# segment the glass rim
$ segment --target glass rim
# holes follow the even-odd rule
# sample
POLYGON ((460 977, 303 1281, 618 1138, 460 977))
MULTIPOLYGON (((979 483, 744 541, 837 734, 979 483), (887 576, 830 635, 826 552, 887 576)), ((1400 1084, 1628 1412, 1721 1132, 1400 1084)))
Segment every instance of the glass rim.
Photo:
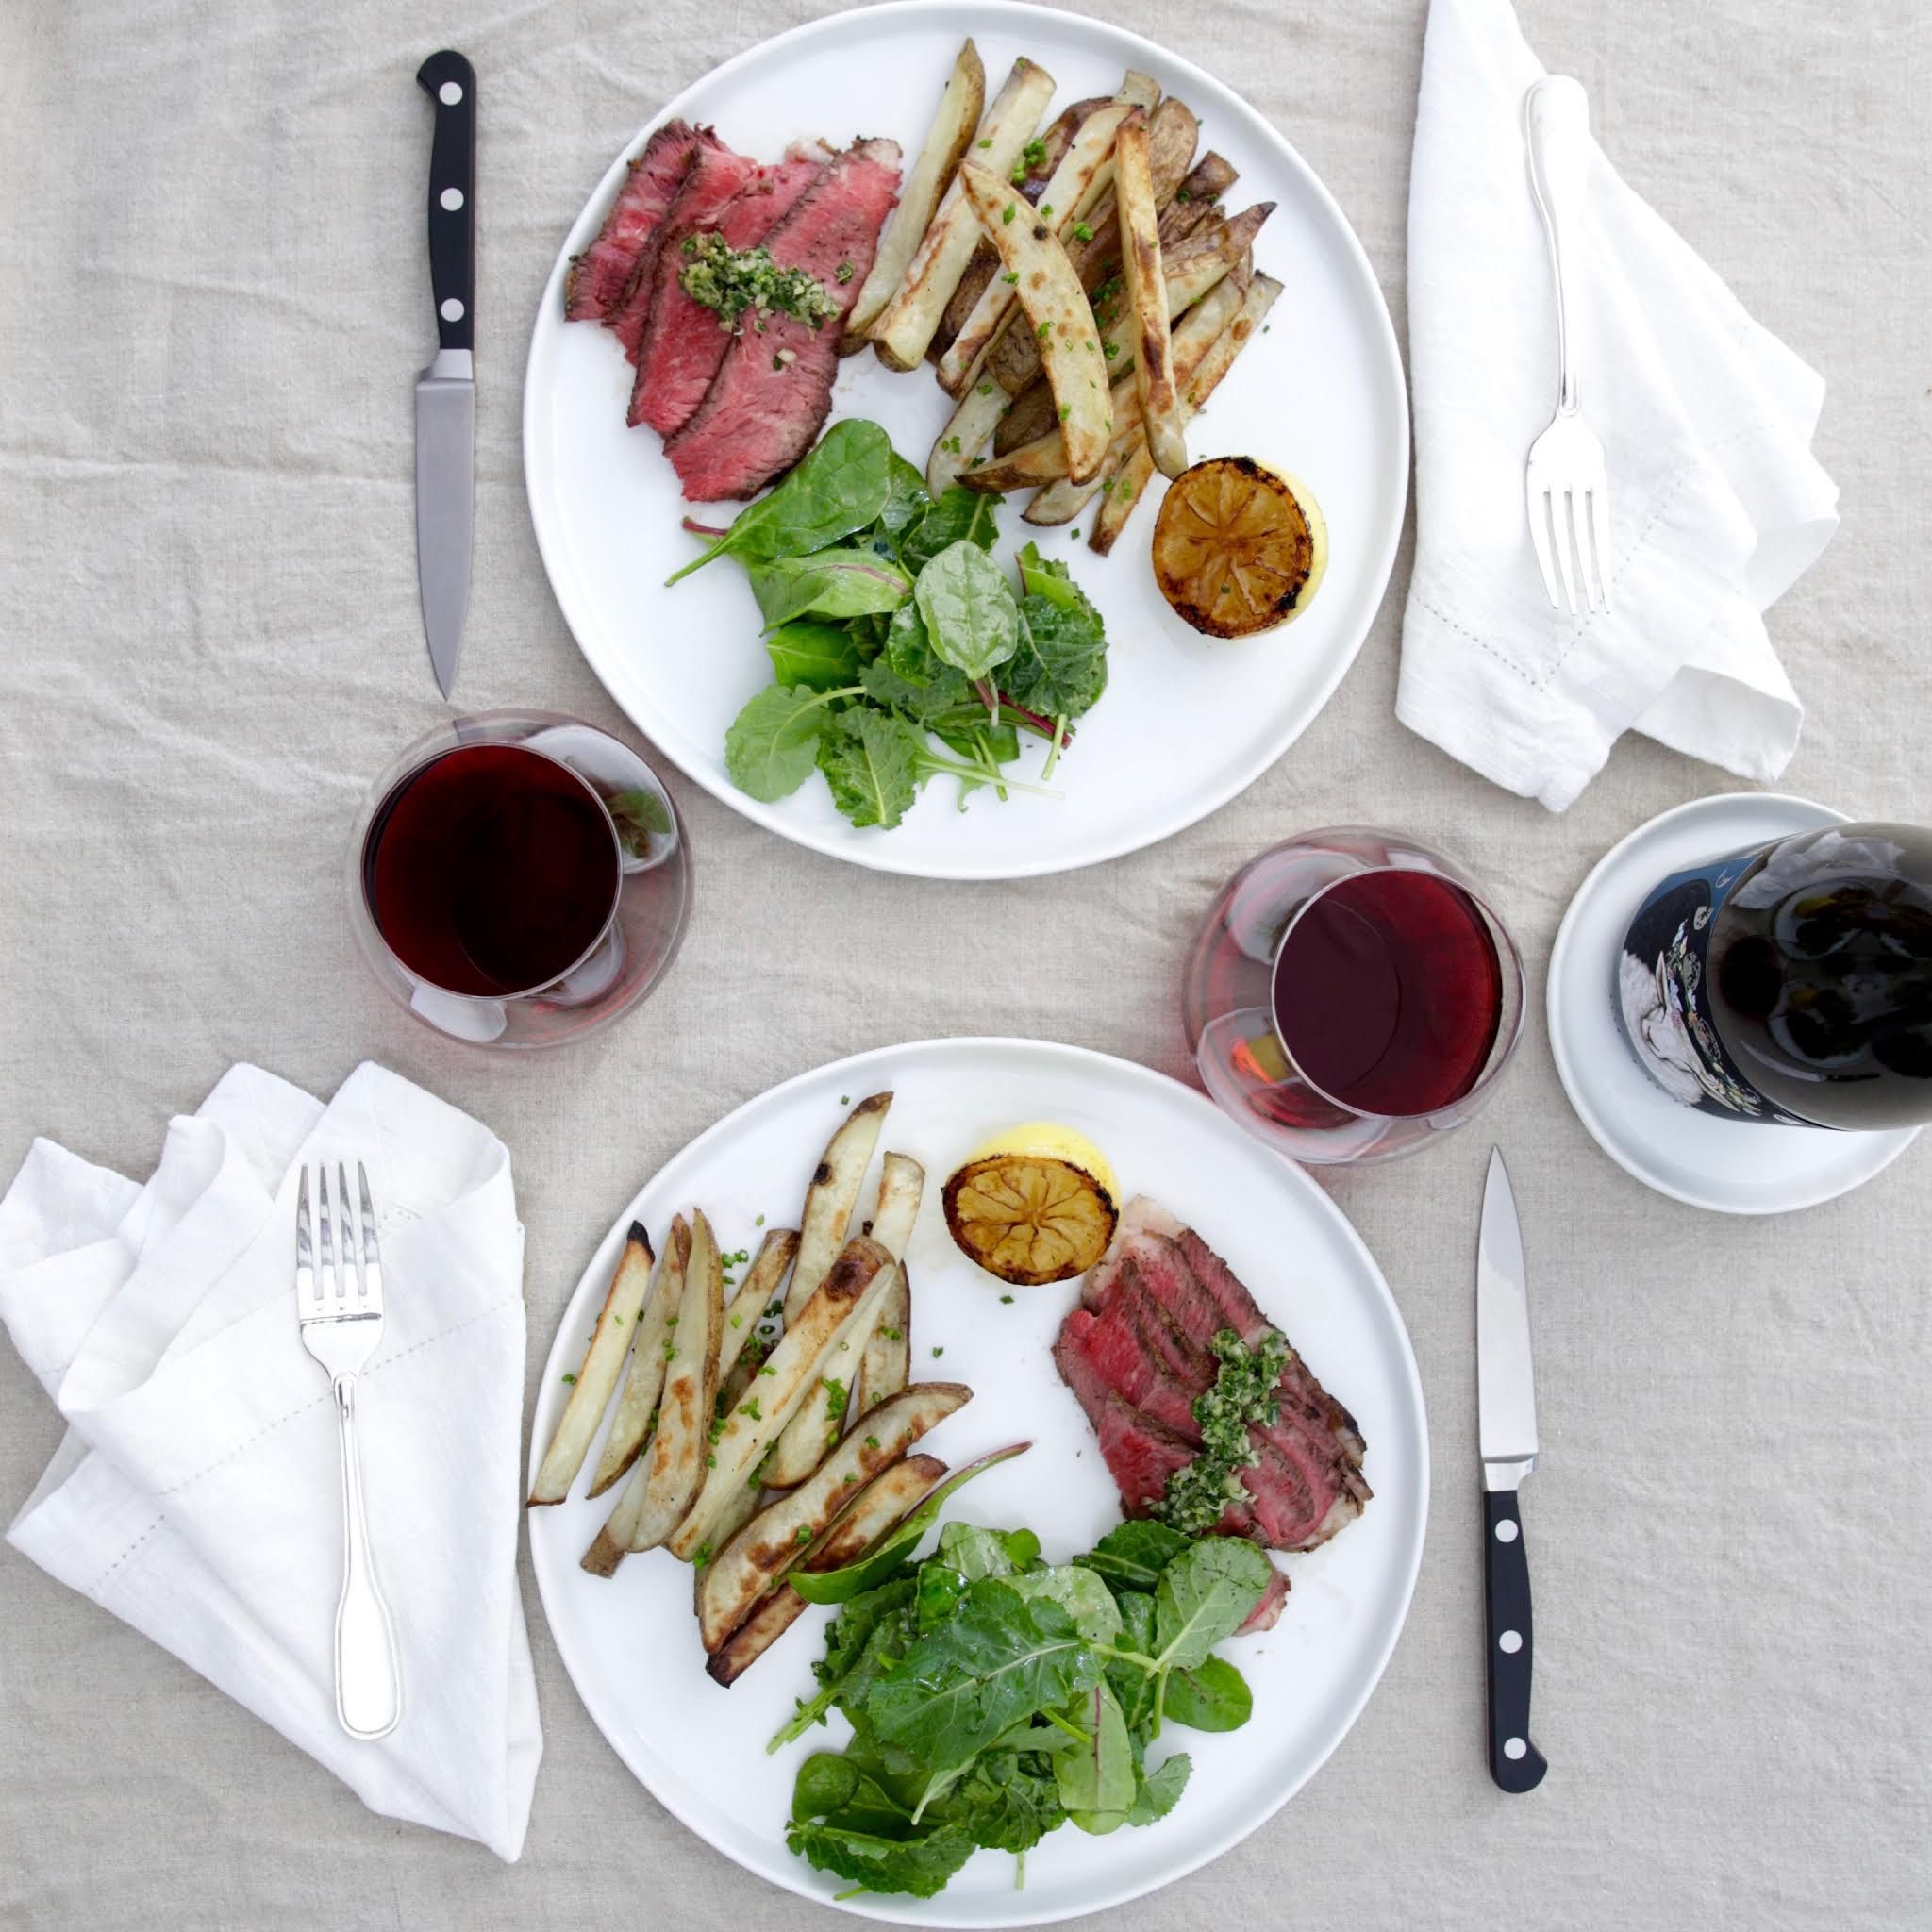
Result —
POLYGON ((1528 1007, 1524 995, 1524 975, 1521 953, 1506 924, 1483 893, 1467 882, 1451 861, 1415 841, 1407 841, 1408 847, 1428 859, 1435 870, 1423 874, 1454 887, 1474 905, 1500 943, 1507 970, 1513 974, 1517 992, 1515 1019, 1505 1041, 1500 1024, 1484 1070, 1468 1090, 1440 1107, 1411 1112, 1366 1109, 1338 1097, 1309 1076, 1290 1049, 1279 1022, 1275 991, 1281 958, 1291 935, 1308 909, 1341 885, 1356 879, 1384 874, 1414 874, 1423 869, 1408 865, 1364 864, 1325 882, 1307 896, 1286 924, 1270 959, 1267 1014, 1270 1031, 1294 1078, 1319 1098, 1354 1119, 1365 1122, 1423 1121, 1478 1101, 1502 1074, 1521 1039, 1528 1007))
POLYGON ((625 876, 623 842, 607 803, 584 774, 563 759, 525 743, 485 739, 467 743, 460 741, 428 751, 392 782, 375 806, 363 834, 357 886, 370 927, 388 956, 409 979, 445 997, 478 1007, 534 999, 579 971, 607 941, 621 910, 625 876), (387 822, 391 802, 434 764, 457 754, 484 749, 509 750, 539 758, 568 774, 592 800, 611 840, 615 878, 610 902, 594 937, 567 967, 526 989, 488 993, 468 993, 447 988, 405 961, 384 932, 368 889, 372 843, 387 822))

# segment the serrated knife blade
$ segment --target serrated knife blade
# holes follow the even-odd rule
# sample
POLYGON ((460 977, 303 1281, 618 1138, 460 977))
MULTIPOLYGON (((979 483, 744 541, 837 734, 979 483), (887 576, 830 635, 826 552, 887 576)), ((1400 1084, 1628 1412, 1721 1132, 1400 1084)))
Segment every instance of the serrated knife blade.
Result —
POLYGON ((1534 1469, 1538 1441, 1526 1271, 1521 1231, 1507 1168, 1499 1149, 1492 1151, 1485 1188, 1477 1264, 1477 1337, 1479 1449, 1486 1490, 1513 1490, 1534 1469))

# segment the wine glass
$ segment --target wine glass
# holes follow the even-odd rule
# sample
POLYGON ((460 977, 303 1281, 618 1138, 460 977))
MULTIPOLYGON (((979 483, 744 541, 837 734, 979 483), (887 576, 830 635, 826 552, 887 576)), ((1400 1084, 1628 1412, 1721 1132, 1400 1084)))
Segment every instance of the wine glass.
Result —
POLYGON ((496 709, 453 718, 412 742, 372 785, 350 838, 347 873, 351 922, 363 953, 384 988, 423 1023, 449 1038, 499 1049, 533 1048, 576 1039, 608 1023, 648 995, 670 967, 681 940, 691 894, 689 848, 674 800, 642 757, 611 735, 562 713, 496 709))
POLYGON ((1524 1014, 1522 965, 1514 942, 1467 874, 1443 856, 1402 835, 1348 826, 1300 835, 1270 849, 1235 874, 1215 898, 1188 956, 1182 1016, 1200 1078, 1215 1101, 1259 1138, 1296 1160, 1312 1163, 1384 1161, 1407 1154, 1468 1120, 1486 1100, 1520 1037, 1524 1014))

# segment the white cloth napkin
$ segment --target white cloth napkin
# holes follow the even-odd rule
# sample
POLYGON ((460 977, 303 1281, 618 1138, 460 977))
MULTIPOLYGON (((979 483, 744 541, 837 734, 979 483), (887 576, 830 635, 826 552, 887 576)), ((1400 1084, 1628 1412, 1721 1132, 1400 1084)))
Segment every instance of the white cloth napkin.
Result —
POLYGON ((172 1122, 157 1172, 143 1187, 40 1140, 0 1206, 0 1318, 71 1428, 8 1536, 16 1549, 171 1651, 339 1775, 375 1811, 476 1839, 508 1860, 521 1853, 541 1745, 532 1665, 516 1576, 525 1328, 522 1244, 506 1147, 480 1124, 384 1069, 363 1064, 325 1106, 254 1066, 236 1066, 194 1115, 172 1122), (376 1205, 386 1304, 385 1336, 363 1376, 358 1411, 374 1561, 398 1634, 405 1707, 398 1729, 377 1743, 352 1740, 337 1725, 333 1690, 333 1624, 342 1561, 337 1428, 326 1377, 299 1342, 291 1280, 297 1161, 365 1161, 376 1205))
POLYGON ((1794 750, 1804 713, 1773 649, 1760 613, 1819 556, 1837 525, 1837 489, 1808 451, 1824 390, 1821 378, 1749 317, 1710 268, 1593 152, 1582 225, 1580 346, 1584 412, 1606 444, 1611 498, 1612 613, 1577 618, 1550 609, 1529 538, 1523 482, 1527 447, 1551 418, 1557 391, 1554 301, 1545 243, 1528 184, 1521 115, 1525 90, 1546 71, 1525 44, 1508 0, 1432 0, 1413 149, 1408 225, 1409 339, 1416 452, 1417 542, 1405 629, 1397 713, 1407 725, 1496 782, 1560 811, 1577 796, 1627 728, 1758 781, 1775 778, 1794 750))

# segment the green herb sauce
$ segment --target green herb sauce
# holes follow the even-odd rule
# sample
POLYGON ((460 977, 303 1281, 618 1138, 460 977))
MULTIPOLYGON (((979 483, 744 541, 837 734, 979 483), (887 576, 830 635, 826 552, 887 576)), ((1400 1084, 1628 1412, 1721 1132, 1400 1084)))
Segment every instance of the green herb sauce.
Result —
POLYGON ((1220 1331, 1209 1344, 1220 1364, 1213 1386, 1195 1399, 1192 1413, 1203 1437, 1203 1448, 1193 1460, 1174 1473, 1152 1513, 1172 1527, 1190 1536, 1212 1531, 1230 1504, 1243 1504, 1248 1498, 1238 1473, 1259 1462, 1259 1454, 1248 1432, 1250 1424, 1274 1424, 1279 1413, 1274 1393, 1290 1353, 1287 1339, 1271 1329, 1257 1348, 1249 1348, 1230 1327, 1220 1331))

